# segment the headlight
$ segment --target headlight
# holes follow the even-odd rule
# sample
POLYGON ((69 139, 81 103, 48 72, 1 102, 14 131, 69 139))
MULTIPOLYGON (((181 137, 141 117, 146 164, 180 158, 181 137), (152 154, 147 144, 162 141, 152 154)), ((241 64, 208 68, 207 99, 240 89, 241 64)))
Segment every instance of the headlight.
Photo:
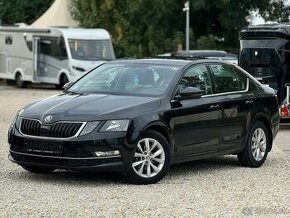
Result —
POLYGON ((23 113, 24 109, 20 109, 22 110, 18 111, 15 117, 11 123, 11 127, 12 127, 17 123, 19 123, 17 121, 19 120, 19 116, 23 113))
POLYGON ((110 120, 112 121, 107 121, 102 127, 100 131, 101 132, 116 132, 127 131, 129 124, 129 120, 110 120))
POLYGON ((79 136, 85 135, 90 133, 98 126, 99 122, 100 121, 96 121, 94 122, 88 122, 85 126, 83 130, 81 132, 79 136))

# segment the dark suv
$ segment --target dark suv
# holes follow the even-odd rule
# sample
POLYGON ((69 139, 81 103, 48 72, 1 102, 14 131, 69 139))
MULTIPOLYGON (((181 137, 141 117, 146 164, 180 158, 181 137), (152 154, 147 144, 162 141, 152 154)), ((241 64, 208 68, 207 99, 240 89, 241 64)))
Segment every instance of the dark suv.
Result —
POLYGON ((141 184, 155 183, 164 177, 171 164, 228 154, 237 154, 242 165, 252 167, 258 167, 262 165, 272 147, 272 142, 278 131, 279 125, 279 111, 276 97, 272 89, 264 86, 246 72, 237 66, 222 62, 210 60, 189 61, 183 60, 142 59, 144 60, 125 60, 108 62, 94 69, 76 82, 67 86, 64 92, 52 97, 29 104, 18 113, 9 130, 9 159, 32 173, 47 173, 57 169, 82 170, 99 171, 97 170, 122 171, 131 182, 141 184))

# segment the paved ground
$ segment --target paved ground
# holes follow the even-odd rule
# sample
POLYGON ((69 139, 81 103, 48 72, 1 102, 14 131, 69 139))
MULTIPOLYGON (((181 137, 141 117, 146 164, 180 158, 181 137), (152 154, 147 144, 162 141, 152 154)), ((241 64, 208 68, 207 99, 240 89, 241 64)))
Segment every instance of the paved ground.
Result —
POLYGON ((277 138, 275 139, 275 143, 278 147, 279 146, 288 156, 290 160, 290 121, 286 123, 282 123, 280 126, 280 129, 277 138))
POLYGON ((17 110, 29 102, 59 92, 52 89, 26 89, 22 90, 0 86, 0 217, 91 217, 95 216, 108 217, 191 217, 197 216, 232 217, 257 216, 264 217, 290 217, 290 164, 289 157, 278 147, 284 145, 283 149, 287 150, 287 143, 289 146, 289 138, 290 128, 282 129, 276 141, 276 145, 263 166, 258 169, 245 168, 240 166, 235 156, 228 156, 173 166, 168 175, 158 184, 143 186, 130 185, 119 175, 109 173, 103 174, 98 173, 94 174, 59 171, 46 175, 36 175, 26 172, 21 168, 7 160, 8 147, 7 140, 7 129, 17 110))

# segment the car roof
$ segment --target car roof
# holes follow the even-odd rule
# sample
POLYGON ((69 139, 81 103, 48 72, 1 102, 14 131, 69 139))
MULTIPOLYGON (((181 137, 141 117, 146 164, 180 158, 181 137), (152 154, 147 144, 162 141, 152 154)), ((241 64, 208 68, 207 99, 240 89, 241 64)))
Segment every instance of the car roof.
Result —
POLYGON ((106 62, 107 64, 114 63, 119 63, 123 64, 127 63, 138 64, 147 64, 166 65, 174 65, 183 67, 191 63, 193 64, 206 63, 219 63, 223 64, 232 65, 232 64, 226 61, 221 60, 207 59, 186 58, 182 59, 178 57, 176 58, 163 58, 159 57, 161 58, 156 58, 136 59, 119 59, 112 61, 106 62))

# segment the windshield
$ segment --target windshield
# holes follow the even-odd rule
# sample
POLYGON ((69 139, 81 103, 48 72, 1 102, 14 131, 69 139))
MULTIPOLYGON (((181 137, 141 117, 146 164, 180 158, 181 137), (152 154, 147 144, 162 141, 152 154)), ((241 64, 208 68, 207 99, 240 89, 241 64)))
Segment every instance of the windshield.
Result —
POLYGON ((86 93, 96 93, 119 94, 141 95, 150 96, 159 96, 165 93, 174 76, 179 69, 179 66, 167 65, 141 64, 119 64, 107 63, 95 69, 75 83, 74 85, 67 90, 68 92, 79 93, 81 94, 86 93))
POLYGON ((72 39, 68 39, 69 44, 71 53, 73 59, 82 60, 96 61, 99 60, 113 60, 114 58, 114 54, 111 42, 110 40, 90 40, 72 39))

